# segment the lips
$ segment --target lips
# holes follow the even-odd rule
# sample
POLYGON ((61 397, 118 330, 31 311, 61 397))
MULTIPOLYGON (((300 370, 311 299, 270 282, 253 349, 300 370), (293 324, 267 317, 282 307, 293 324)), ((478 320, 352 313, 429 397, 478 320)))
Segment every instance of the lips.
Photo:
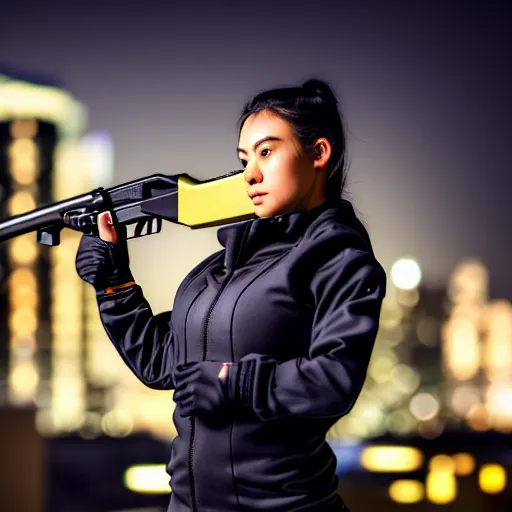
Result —
POLYGON ((256 197, 265 195, 265 193, 256 191, 250 191, 249 190, 248 195, 251 199, 254 199, 256 197))

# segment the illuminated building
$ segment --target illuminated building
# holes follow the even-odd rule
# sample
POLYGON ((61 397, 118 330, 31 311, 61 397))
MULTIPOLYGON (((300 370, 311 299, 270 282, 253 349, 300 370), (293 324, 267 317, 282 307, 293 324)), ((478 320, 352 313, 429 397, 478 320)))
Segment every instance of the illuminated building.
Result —
MULTIPOLYGON (((3 286, 0 296, 0 309, 2 346, 6 348, 2 356, 2 380, 6 389, 2 401, 17 404, 37 404, 41 420, 57 430, 75 427, 69 416, 84 409, 81 349, 82 324, 80 318, 81 310, 81 294, 71 277, 71 261, 73 246, 77 239, 76 233, 62 233, 61 247, 51 248, 37 244, 35 233, 28 233, 3 244, 0 250, 3 286)), ((0 180, 3 196, 0 216, 4 218, 29 211, 40 205, 46 204, 73 194, 80 188, 80 170, 74 168, 78 140, 82 134, 85 122, 84 108, 64 91, 52 86, 33 83, 0 74, 0 143, 4 157, 1 161, 0 180)))
POLYGON ((495 430, 507 432, 512 431, 512 306, 508 301, 500 300, 493 300, 488 303, 484 311, 482 326, 483 336, 482 361, 485 383, 484 403, 489 415, 490 423, 495 430))
POLYGON ((488 300, 488 274, 484 265, 477 261, 469 260, 460 263, 454 270, 448 284, 448 294, 450 301, 450 310, 442 329, 442 352, 443 370, 446 382, 447 400, 450 412, 449 421, 467 423, 475 430, 486 430, 490 428, 488 412, 483 401, 483 374, 482 369, 484 341, 482 336, 483 316, 488 300))
MULTIPOLYGON (((1 305, 2 317, 8 321, 2 321, 2 344, 8 352, 3 365, 3 377, 7 384, 7 398, 15 402, 35 401, 40 382, 44 383, 48 378, 45 361, 49 358, 49 339, 45 324, 49 319, 49 312, 45 307, 49 285, 49 276, 46 252, 41 250, 37 244, 34 236, 24 235, 6 244, 1 256, 4 291, 1 305)), ((16 215, 34 207, 38 202, 48 202, 51 188, 50 177, 50 165, 56 142, 56 132, 53 124, 40 120, 20 118, 1 123, 1 143, 3 156, 0 173, 0 185, 2 189, 2 216, 16 215)))
POLYGON ((483 311, 488 299, 488 276, 485 267, 477 261, 468 261, 460 264, 455 270, 449 283, 448 293, 451 301, 451 311, 448 319, 443 327, 443 366, 447 378, 453 382, 467 382, 478 378, 482 360, 481 325, 483 311))

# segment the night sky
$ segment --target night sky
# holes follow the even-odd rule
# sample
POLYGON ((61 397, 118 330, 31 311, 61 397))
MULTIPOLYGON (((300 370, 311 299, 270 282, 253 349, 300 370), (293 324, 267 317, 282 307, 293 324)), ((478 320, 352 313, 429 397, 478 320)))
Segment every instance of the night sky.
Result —
MULTIPOLYGON (((90 130, 109 130, 115 143, 115 183, 154 173, 187 173, 203 180, 238 168, 236 120, 245 101, 264 88, 295 84, 313 76, 329 81, 339 95, 349 134, 349 196, 369 229, 378 257, 388 271, 395 258, 408 255, 419 259, 426 283, 442 284, 457 262, 469 256, 481 259, 491 271, 492 296, 512 298, 511 250, 512 246, 510 120, 512 115, 509 70, 512 59, 512 29, 505 2, 410 2, 344 1, 311 3, 308 7, 296 2, 212 2, 215 8, 196 2, 106 2, 98 8, 91 2, 4 2, 0 24, 0 66, 59 82, 88 107, 90 130)), ((166 277, 169 287, 154 279, 154 270, 169 275, 170 265, 181 278, 193 262, 215 249, 215 230, 196 232, 172 225, 161 236, 132 242, 134 269, 161 310, 169 304, 169 288, 177 285, 176 278, 166 277)))

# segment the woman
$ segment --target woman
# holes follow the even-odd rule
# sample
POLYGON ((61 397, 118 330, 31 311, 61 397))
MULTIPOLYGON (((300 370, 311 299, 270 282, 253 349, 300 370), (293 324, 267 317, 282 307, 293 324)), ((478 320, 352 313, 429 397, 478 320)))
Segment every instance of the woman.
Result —
POLYGON ((173 481, 169 511, 219 512, 259 510, 281 512, 341 511, 346 509, 337 493, 336 458, 324 438, 331 425, 350 411, 362 387, 378 327, 379 316, 386 285, 385 273, 375 258, 367 232, 354 213, 351 203, 341 199, 345 175, 345 138, 337 101, 327 83, 312 79, 301 86, 272 90, 259 94, 245 106, 240 122, 238 153, 257 218, 218 229, 218 237, 223 249, 210 256, 190 272, 178 289, 172 312, 154 315, 130 272, 125 237, 119 236, 107 214, 99 219, 100 237, 83 236, 77 256, 77 271, 83 279, 95 286, 102 323, 122 358, 142 382, 155 389, 174 389, 176 436, 168 469, 173 481))

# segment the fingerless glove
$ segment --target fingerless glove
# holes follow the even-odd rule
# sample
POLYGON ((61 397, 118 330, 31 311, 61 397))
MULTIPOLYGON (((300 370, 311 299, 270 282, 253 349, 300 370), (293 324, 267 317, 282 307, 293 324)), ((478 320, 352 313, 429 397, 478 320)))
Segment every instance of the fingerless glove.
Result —
POLYGON ((83 235, 80 242, 76 257, 76 269, 81 279, 94 287, 97 292, 106 290, 110 288, 127 284, 134 281, 132 274, 129 267, 129 257, 126 238, 120 236, 117 244, 107 242, 98 237, 90 235, 83 235))

